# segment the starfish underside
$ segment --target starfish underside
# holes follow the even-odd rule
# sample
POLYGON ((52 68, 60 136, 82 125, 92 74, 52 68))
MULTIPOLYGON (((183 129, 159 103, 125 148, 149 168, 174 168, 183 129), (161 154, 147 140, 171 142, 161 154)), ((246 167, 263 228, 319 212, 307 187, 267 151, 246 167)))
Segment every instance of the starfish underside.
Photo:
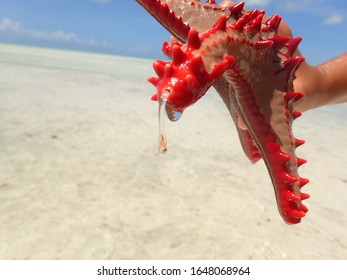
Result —
POLYGON ((278 29, 281 19, 277 14, 264 21, 265 11, 259 10, 247 11, 243 9, 244 3, 222 6, 210 0, 205 3, 190 0, 135 0, 140 4, 152 15, 177 39, 170 44, 165 42, 163 48, 164 53, 170 58, 170 62, 156 61, 153 67, 159 78, 152 77, 148 80, 157 88, 157 92, 151 99, 161 101, 165 92, 166 110, 169 118, 173 120, 176 112, 181 112, 202 97, 211 86, 215 88, 225 103, 236 125, 242 146, 247 157, 254 163, 263 158, 269 172, 274 188, 279 211, 284 221, 290 224, 299 223, 309 209, 301 203, 310 196, 301 192, 301 188, 308 183, 308 179, 301 178, 298 173, 298 167, 307 161, 296 156, 295 149, 305 142, 295 138, 292 133, 292 121, 302 114, 293 109, 293 104, 301 98, 303 93, 295 92, 293 86, 296 71, 305 58, 299 56, 292 57, 301 39, 278 35, 278 29))

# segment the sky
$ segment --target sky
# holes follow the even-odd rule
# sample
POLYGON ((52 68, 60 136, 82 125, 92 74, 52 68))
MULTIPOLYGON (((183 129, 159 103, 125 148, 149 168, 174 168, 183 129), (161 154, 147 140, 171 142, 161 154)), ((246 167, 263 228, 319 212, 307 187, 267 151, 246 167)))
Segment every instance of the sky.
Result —
MULTIPOLYGON (((0 0, 0 43, 10 43, 76 50, 157 59, 164 59, 161 51, 162 41, 171 39, 168 33, 134 0, 0 0)), ((251 9, 256 8, 265 9, 268 16, 278 13, 289 24, 292 29, 294 36, 301 36, 303 40, 300 45, 300 49, 308 62, 312 64, 318 64, 345 52, 347 47, 347 0, 246 0, 246 8, 251 9)))

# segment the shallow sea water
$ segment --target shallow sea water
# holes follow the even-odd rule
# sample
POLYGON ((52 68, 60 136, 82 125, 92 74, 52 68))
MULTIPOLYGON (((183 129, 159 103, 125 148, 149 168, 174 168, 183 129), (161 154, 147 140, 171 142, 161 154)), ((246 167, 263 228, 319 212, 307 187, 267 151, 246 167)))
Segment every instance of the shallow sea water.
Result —
POLYGON ((176 124, 167 121, 168 155, 160 156, 157 151, 158 123, 158 104, 149 100, 155 89, 145 80, 154 73, 149 60, 0 44, 0 259, 347 259, 347 214, 345 201, 347 197, 347 148, 347 105, 332 106, 305 113, 294 125, 294 135, 307 141, 297 152, 299 156, 308 159, 308 163, 300 168, 300 174, 311 179, 304 191, 312 195, 306 203, 310 210, 300 225, 287 226, 279 216, 271 183, 263 162, 251 165, 244 156, 233 124, 223 103, 213 90, 186 112, 176 124))

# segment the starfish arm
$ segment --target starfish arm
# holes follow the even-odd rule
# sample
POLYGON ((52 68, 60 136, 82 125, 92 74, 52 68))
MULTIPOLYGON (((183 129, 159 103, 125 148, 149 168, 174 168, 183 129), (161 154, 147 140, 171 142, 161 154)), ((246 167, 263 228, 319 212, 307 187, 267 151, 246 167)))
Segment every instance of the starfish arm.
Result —
POLYGON ((176 38, 181 42, 186 42, 188 33, 191 27, 200 32, 204 31, 210 28, 219 18, 223 14, 227 16, 229 23, 233 23, 242 13, 244 4, 243 2, 229 6, 224 7, 216 4, 215 1, 207 1, 205 4, 199 1, 183 0, 178 1, 176 0, 135 0, 141 5, 165 28, 176 38))
POLYGON ((257 10, 246 12, 239 11, 228 14, 213 1, 204 4, 199 1, 141 1, 141 5, 155 3, 156 7, 148 7, 161 23, 180 39, 181 43, 175 42, 164 45, 164 52, 172 61, 168 62, 158 61, 154 63, 154 69, 159 78, 150 78, 150 82, 156 87, 157 92, 152 99, 160 101, 165 99, 167 116, 174 121, 177 113, 181 114, 186 108, 199 100, 211 86, 214 86, 226 105, 237 127, 241 143, 248 158, 254 163, 263 157, 274 188, 279 211, 284 221, 290 224, 299 223, 309 209, 301 203, 310 196, 301 192, 301 188, 309 181, 299 176, 298 167, 307 161, 296 157, 295 151, 304 141, 295 138, 292 132, 293 121, 302 114, 294 110, 294 103, 303 97, 303 93, 295 92, 293 86, 296 71, 304 60, 301 56, 293 56, 301 39, 277 35, 281 18, 276 14, 264 23, 263 17, 265 12, 257 10), (200 21, 206 12, 219 17, 217 21, 207 29, 200 21), (168 9, 178 17, 171 22, 164 19, 168 9), (202 6, 206 6, 206 10, 194 10, 202 6), (193 17, 192 9, 197 13, 193 17), (188 20, 183 22, 182 18, 188 20))

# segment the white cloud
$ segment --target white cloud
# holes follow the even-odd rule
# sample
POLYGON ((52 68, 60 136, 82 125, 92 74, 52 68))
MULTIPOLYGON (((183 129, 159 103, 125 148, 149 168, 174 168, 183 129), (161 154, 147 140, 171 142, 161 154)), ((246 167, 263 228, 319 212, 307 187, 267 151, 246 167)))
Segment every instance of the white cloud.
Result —
POLYGON ((112 1, 113 0, 92 0, 90 1, 102 4, 108 3, 112 1))
POLYGON ((344 21, 344 17, 342 15, 338 14, 333 14, 335 15, 332 15, 324 20, 324 24, 328 25, 339 24, 343 22, 344 21))
POLYGON ((43 39, 56 41, 67 42, 78 42, 79 40, 79 38, 73 33, 66 33, 62 31, 58 30, 58 31, 49 32, 34 30, 27 30, 26 29, 25 34, 32 38, 39 39, 43 39))
POLYGON ((99 44, 93 39, 82 38, 78 36, 74 33, 70 33, 59 30, 53 31, 46 31, 40 30, 28 29, 24 27, 18 22, 14 21, 9 18, 5 17, 0 22, 0 33, 16 34, 24 38, 60 42, 80 44, 91 46, 104 46, 105 42, 99 44))
POLYGON ((345 21, 345 17, 346 11, 340 8, 335 6, 328 0, 300 0, 300 3, 291 0, 287 0, 282 3, 277 3, 277 9, 287 12, 296 13, 300 12, 303 13, 308 14, 315 17, 320 19, 322 23, 326 25, 330 25, 339 24, 343 23, 345 21))
POLYGON ((3 32, 10 32, 15 33, 26 36, 27 37, 38 39, 42 39, 58 41, 64 41, 66 42, 71 41, 75 41, 75 42, 79 40, 77 36, 73 33, 66 33, 60 30, 56 31, 49 32, 45 31, 29 29, 24 28, 19 22, 14 21, 9 18, 5 17, 7 18, 3 18, 0 22, 0 31, 3 32))
POLYGON ((8 18, 3 18, 1 22, 0 23, 0 31, 7 31, 18 32, 22 29, 20 24, 17 22, 15 22, 8 18))

